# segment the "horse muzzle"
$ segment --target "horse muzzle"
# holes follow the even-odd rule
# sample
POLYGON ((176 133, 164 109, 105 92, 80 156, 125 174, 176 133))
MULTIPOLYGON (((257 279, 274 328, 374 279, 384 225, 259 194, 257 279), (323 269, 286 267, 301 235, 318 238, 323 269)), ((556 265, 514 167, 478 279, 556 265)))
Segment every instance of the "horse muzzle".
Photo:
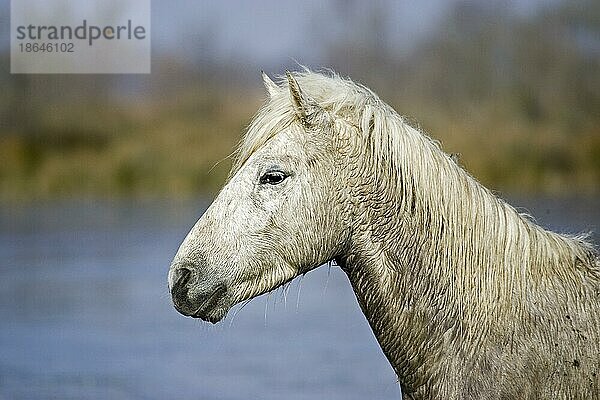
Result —
POLYGON ((169 284, 172 299, 175 309, 183 315, 201 319, 215 324, 225 317, 230 307, 230 303, 227 286, 225 282, 199 278, 198 269, 190 265, 173 265, 169 272, 169 284))

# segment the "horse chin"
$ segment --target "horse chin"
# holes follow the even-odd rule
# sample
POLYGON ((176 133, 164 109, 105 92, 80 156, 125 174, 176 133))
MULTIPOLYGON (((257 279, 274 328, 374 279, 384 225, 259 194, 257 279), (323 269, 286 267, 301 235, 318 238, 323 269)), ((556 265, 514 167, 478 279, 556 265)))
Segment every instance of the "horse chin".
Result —
POLYGON ((215 324, 219 322, 224 319, 227 314, 229 309, 228 307, 221 306, 210 310, 205 310, 196 314, 192 315, 193 318, 197 318, 209 323, 215 324))
POLYGON ((189 314, 191 317, 201 319, 201 320, 215 324, 225 318, 231 306, 231 299, 225 284, 218 286, 216 290, 208 296, 204 296, 204 299, 198 302, 199 306, 193 313, 189 314))

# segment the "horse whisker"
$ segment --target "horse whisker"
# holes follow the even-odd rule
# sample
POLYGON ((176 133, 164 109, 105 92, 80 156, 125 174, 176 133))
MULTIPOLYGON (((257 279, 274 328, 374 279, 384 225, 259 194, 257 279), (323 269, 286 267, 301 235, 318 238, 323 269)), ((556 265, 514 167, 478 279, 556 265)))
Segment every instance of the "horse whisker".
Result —
POLYGON ((300 294, 301 290, 301 286, 304 276, 304 274, 303 273, 300 277, 300 279, 298 285, 297 299, 296 304, 296 310, 297 312, 299 308, 300 294))
POLYGON ((332 266, 331 261, 328 261, 327 264, 328 269, 327 270, 327 276, 325 281, 324 288, 322 294, 322 298, 324 298, 328 286, 329 278, 330 280, 331 268, 332 266))
POLYGON ((270 298, 271 292, 268 292, 267 295, 265 303, 264 320, 264 326, 267 327, 267 319, 268 303, 270 298))
POLYGON ((241 306, 235 310, 234 314, 233 314, 229 324, 230 328, 232 326, 235 319, 239 312, 248 304, 254 299, 252 298, 250 298, 241 303, 241 306))
POLYGON ((287 295, 289 291, 289 288, 291 284, 290 282, 289 282, 285 284, 281 287, 283 288, 282 293, 284 301, 284 308, 287 309, 287 295))

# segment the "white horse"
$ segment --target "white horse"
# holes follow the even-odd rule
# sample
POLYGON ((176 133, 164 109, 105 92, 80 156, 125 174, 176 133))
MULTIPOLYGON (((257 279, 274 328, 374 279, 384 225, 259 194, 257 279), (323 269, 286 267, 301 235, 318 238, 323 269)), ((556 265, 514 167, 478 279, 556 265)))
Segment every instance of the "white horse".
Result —
POLYGON ((175 307, 183 314, 212 322, 220 321, 233 305, 272 290, 332 259, 348 276, 359 303, 379 343, 396 372, 406 399, 600 399, 600 256, 582 237, 570 237, 544 230, 486 189, 445 154, 434 141, 405 123, 397 113, 366 88, 336 75, 329 76, 308 71, 289 73, 277 84, 263 76, 270 100, 261 108, 243 139, 229 181, 180 246, 169 271, 169 285, 175 307))

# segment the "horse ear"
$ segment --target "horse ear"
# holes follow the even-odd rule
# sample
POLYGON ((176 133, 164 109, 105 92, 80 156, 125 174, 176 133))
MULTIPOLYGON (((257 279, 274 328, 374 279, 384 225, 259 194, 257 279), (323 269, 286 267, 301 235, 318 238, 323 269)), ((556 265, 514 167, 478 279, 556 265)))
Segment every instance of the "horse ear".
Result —
POLYGON ((276 83, 273 82, 264 71, 261 71, 262 79, 265 87, 268 93, 271 98, 275 96, 278 92, 279 88, 276 83))
POLYGON ((322 111, 322 108, 311 98, 303 93, 296 80, 289 71, 286 71, 286 76, 290 90, 291 99, 297 116, 303 125, 308 125, 311 119, 322 111))

